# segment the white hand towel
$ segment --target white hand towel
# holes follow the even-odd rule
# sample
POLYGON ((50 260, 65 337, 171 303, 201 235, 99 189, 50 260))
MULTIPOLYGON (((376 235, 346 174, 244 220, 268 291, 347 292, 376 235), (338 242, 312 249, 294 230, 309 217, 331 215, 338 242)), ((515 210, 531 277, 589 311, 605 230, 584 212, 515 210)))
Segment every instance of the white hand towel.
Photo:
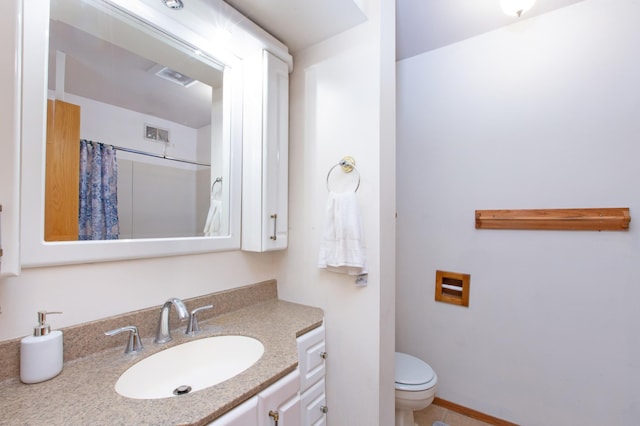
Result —
POLYGON ((338 194, 330 192, 327 202, 325 214, 325 225, 320 248, 318 267, 325 268, 330 271, 352 275, 361 275, 367 273, 366 258, 363 229, 357 203, 356 193, 352 192, 338 194))
POLYGON ((220 231, 220 222, 221 210, 222 206, 221 201, 212 199, 210 204, 210 208, 207 217, 203 232, 205 236, 214 236, 219 235, 220 231))

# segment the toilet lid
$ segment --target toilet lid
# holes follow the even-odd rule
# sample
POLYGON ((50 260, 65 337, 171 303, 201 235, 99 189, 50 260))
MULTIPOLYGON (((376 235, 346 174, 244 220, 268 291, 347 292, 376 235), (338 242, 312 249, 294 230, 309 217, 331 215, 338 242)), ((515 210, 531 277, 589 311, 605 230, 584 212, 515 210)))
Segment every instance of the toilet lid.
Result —
POLYGON ((430 382, 434 377, 434 372, 428 364, 417 358, 407 354, 396 352, 395 357, 395 382, 400 384, 411 385, 418 385, 430 382))

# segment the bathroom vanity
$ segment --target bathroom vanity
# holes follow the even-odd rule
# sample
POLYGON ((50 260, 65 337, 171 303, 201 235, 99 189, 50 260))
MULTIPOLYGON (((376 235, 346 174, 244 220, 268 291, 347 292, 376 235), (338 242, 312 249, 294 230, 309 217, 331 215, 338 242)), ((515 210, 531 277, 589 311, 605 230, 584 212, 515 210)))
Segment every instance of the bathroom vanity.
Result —
POLYGON ((266 389, 210 424, 212 426, 245 426, 250 425, 269 426, 278 421, 277 425, 324 425, 327 411, 324 382, 326 353, 325 348, 325 331, 323 325, 304 334, 297 339, 298 353, 298 368, 266 389))
MULTIPOLYGON (((86 355, 66 363, 60 375, 46 382, 30 385, 22 384, 17 377, 4 380, 0 389, 0 424, 63 425, 78 424, 105 425, 122 424, 141 425, 176 424, 185 425, 275 425, 274 416, 279 417, 278 426, 313 424, 324 418, 326 411, 324 392, 325 359, 323 313, 320 309, 279 300, 275 295, 275 281, 262 284, 273 296, 256 298, 257 302, 208 318, 200 319, 201 333, 192 338, 184 334, 185 322, 172 330, 173 340, 165 345, 154 344, 151 335, 143 332, 144 351, 137 354, 123 354, 126 335, 110 349, 92 353, 94 336, 113 345, 116 338, 100 335, 115 323, 123 319, 114 318, 65 330, 65 346, 85 349, 86 355), (241 335, 258 339, 264 346, 264 354, 254 365, 230 379, 211 387, 183 395, 159 399, 132 399, 119 395, 113 387, 123 372, 139 361, 164 349, 190 341, 217 335, 241 335)), ((213 299, 198 298, 185 303, 191 308, 211 301, 216 307, 238 305, 234 292, 247 292, 246 288, 213 295, 213 299)), ((156 322, 159 307, 148 310, 152 322, 156 322)), ((128 315, 143 322, 140 311, 128 315)), ((142 325, 141 330, 153 328, 142 325)))

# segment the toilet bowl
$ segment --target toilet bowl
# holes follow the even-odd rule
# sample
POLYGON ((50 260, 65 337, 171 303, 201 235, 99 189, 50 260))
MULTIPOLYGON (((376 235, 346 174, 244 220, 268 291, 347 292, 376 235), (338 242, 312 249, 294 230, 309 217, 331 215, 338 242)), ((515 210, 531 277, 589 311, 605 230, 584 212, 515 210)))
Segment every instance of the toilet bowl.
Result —
POLYGON ((435 396, 437 384, 437 375, 427 363, 413 356, 399 352, 395 352, 395 426, 415 426, 414 415, 414 411, 423 409, 431 404, 435 396))

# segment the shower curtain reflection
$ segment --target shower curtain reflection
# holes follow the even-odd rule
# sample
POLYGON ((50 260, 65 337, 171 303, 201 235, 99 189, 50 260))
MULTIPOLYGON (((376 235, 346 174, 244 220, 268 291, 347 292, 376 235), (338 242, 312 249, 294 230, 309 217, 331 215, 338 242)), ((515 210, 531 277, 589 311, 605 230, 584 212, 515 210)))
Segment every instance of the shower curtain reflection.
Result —
POLYGON ((80 143, 80 173, 79 196, 79 240, 107 240, 118 239, 119 235, 118 204, 117 199, 117 165, 115 149, 111 146, 96 142, 87 141, 83 139, 80 143))

